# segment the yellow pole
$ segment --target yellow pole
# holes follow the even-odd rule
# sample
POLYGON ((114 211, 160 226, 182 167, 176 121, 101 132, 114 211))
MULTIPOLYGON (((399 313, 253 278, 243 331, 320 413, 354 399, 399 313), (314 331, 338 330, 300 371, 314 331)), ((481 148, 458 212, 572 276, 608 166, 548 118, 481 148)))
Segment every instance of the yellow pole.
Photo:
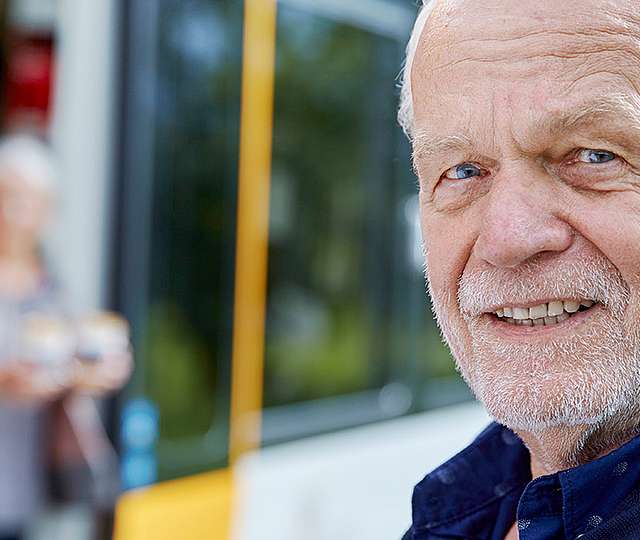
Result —
POLYGON ((260 447, 263 381, 268 245, 269 205, 271 166, 276 29, 276 0, 245 0, 240 142, 234 317, 232 351, 232 367, 229 457, 231 464, 243 453, 260 447))

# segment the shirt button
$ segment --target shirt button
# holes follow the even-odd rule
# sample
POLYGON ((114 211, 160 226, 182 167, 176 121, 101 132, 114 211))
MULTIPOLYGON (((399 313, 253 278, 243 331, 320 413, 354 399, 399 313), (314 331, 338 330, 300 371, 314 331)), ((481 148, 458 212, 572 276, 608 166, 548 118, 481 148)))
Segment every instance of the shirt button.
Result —
POLYGON ((522 531, 527 529, 531 524, 531 520, 525 519, 519 519, 517 522, 517 526, 518 530, 522 531))
POLYGON ((616 466, 613 472, 614 476, 621 476, 627 471, 628 467, 628 462, 624 461, 623 461, 616 466))
POLYGON ((445 467, 435 473, 439 481, 446 485, 450 485, 454 484, 456 480, 455 473, 449 468, 445 467))
POLYGON ((591 528, 595 528, 599 526, 603 521, 602 517, 598 515, 594 515, 589 518, 588 522, 588 526, 591 528))

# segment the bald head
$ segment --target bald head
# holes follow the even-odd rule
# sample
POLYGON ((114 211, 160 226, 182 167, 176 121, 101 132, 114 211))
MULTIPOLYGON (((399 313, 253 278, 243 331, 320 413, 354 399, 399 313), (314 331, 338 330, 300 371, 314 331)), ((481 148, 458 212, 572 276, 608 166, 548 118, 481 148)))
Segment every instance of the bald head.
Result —
MULTIPOLYGON (((591 37, 606 37, 611 31, 623 37, 630 47, 626 52, 633 55, 635 50, 639 51, 637 41, 640 36, 640 20, 634 0, 571 0, 560 2, 556 0, 494 0, 479 2, 475 0, 424 0, 407 46, 405 66, 401 76, 401 94, 398 118, 401 125, 409 137, 413 138, 415 130, 413 78, 416 61, 436 54, 439 50, 466 42, 472 47, 483 37, 490 48, 499 46, 501 42, 537 36, 542 41, 555 32, 578 41, 584 41, 591 37)), ((429 77, 423 70, 419 75, 423 77, 429 77)), ((592 47, 597 49, 597 44, 593 43, 592 47)))

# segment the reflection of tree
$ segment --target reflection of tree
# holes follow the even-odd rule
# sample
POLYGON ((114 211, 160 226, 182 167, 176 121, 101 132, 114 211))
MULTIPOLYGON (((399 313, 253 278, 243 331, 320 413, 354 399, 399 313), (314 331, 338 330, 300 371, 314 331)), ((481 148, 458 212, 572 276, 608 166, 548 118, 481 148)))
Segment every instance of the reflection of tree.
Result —
POLYGON ((235 198, 241 57, 241 5, 233 0, 169 0, 162 3, 158 32, 155 123, 156 128, 151 285, 152 306, 147 341, 149 372, 157 390, 160 410, 162 435, 169 438, 205 434, 214 420, 226 423, 232 310, 235 221, 235 198))
MULTIPOLYGON (((373 84, 388 80, 392 85, 393 76, 376 57, 376 53, 385 48, 395 57, 396 44, 382 40, 353 27, 341 25, 283 8, 279 16, 274 145, 274 184, 289 193, 286 224, 278 213, 284 210, 274 201, 271 221, 278 224, 278 233, 271 236, 270 255, 266 403, 271 404, 308 399, 360 390, 379 383, 373 360, 370 308, 372 264, 379 259, 368 236, 372 210, 368 205, 367 181, 368 163, 377 158, 371 155, 371 139, 381 135, 369 132, 372 114, 383 115, 382 110, 392 108, 393 102, 375 104, 371 90, 373 84), (309 314, 312 310, 324 312, 323 325, 303 338, 295 331, 295 320, 313 319, 309 314), (284 301, 292 287, 304 292, 307 303, 284 301)), ((385 129, 394 129, 390 121, 385 129)))
POLYGON ((296 39, 288 39, 288 32, 296 31, 293 25, 279 27, 274 145, 274 171, 285 171, 296 195, 290 210, 292 223, 287 240, 271 246, 273 250, 271 270, 274 278, 289 279, 308 288, 318 288, 324 300, 345 303, 356 298, 344 298, 344 294, 357 295, 360 277, 356 271, 362 258, 363 234, 363 195, 361 187, 362 164, 366 156, 366 144, 362 137, 366 113, 365 109, 369 43, 369 36, 352 28, 325 23, 314 18, 310 21, 319 28, 314 32, 324 39, 309 40, 304 46, 315 50, 314 56, 298 53, 296 39), (338 275, 332 271, 337 264, 342 268, 338 275))
POLYGON ((207 431, 211 424, 211 415, 214 408, 214 394, 211 390, 211 382, 215 374, 207 367, 209 354, 202 337, 196 333, 174 306, 158 304, 149 310, 147 362, 148 380, 151 397, 162 412, 162 438, 173 439, 207 431))

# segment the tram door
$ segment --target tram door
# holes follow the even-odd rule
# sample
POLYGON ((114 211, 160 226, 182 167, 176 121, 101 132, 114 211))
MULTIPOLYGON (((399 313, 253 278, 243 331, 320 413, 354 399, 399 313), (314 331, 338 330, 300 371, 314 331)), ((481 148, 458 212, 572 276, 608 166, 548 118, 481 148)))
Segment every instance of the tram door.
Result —
POLYGON ((416 9, 407 0, 162 0, 123 2, 125 35, 119 168, 121 217, 118 272, 119 307, 131 319, 137 358, 137 372, 119 407, 123 483, 128 490, 118 506, 116 540, 228 538, 233 504, 233 462, 243 455, 263 447, 387 419, 468 398, 431 321, 423 284, 415 181, 411 173, 408 146, 395 120, 397 74, 416 9))

